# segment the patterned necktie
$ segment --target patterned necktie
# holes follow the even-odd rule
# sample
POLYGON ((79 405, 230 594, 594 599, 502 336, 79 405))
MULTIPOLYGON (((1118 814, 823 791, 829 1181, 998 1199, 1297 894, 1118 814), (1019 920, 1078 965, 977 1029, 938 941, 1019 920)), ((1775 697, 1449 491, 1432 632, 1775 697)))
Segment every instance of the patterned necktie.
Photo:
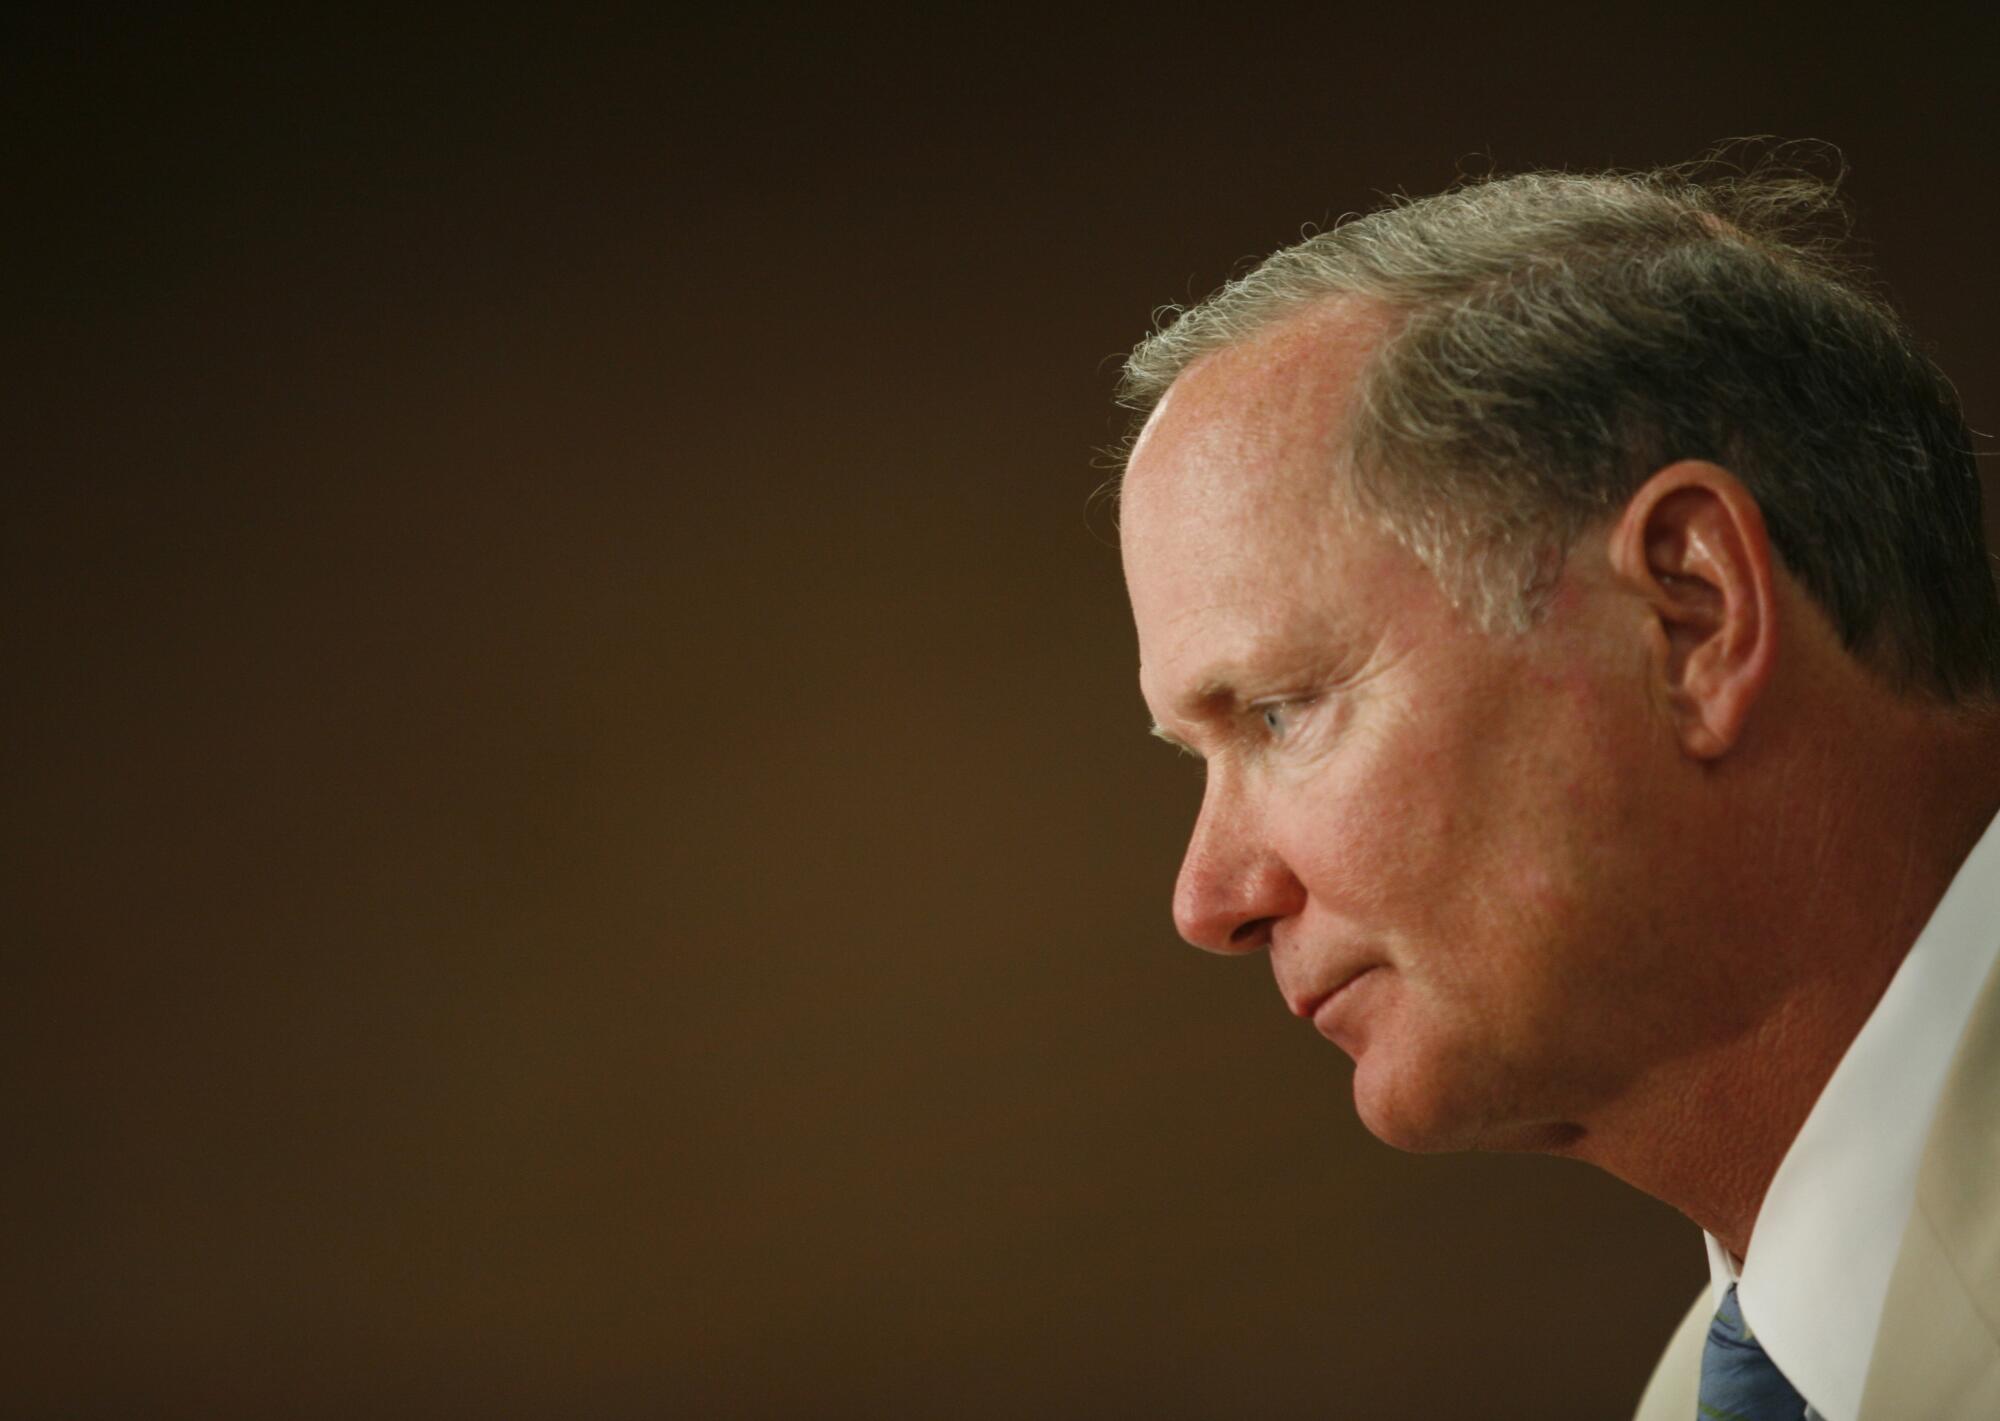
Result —
POLYGON ((1726 1291, 1709 1332, 1702 1359, 1698 1409, 1698 1421, 1799 1421, 1808 1413, 1805 1401, 1780 1372, 1745 1325, 1733 1285, 1726 1291))

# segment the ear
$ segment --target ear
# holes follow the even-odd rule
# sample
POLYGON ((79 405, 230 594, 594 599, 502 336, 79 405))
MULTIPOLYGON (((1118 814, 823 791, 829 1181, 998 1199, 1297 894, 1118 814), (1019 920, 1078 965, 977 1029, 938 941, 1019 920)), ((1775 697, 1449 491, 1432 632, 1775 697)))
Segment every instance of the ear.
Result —
POLYGON ((1646 604, 1653 683, 1689 756, 1717 759, 1734 747, 1775 666, 1778 630, 1772 554, 1760 507, 1740 482, 1723 467, 1703 461, 1682 461, 1660 469, 1636 492, 1616 521, 1607 550, 1614 573, 1646 604))

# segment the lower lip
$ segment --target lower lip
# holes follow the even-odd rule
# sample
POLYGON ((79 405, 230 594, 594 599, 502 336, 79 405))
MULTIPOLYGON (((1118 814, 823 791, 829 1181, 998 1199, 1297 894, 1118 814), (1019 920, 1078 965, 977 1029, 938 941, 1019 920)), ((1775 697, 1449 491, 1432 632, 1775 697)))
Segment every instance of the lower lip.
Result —
POLYGON ((1348 980, 1316 1008, 1312 1017, 1315 1028, 1323 1035, 1339 1043, 1334 1019, 1338 1009, 1347 999, 1352 988, 1377 969, 1370 966, 1348 980))

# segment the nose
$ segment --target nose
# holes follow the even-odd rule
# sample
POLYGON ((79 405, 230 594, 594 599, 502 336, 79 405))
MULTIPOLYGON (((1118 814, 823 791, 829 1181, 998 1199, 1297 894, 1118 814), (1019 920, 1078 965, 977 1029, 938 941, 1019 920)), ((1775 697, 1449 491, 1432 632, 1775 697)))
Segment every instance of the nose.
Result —
POLYGON ((1234 955, 1268 947, 1275 923, 1302 910, 1307 894, 1303 886, 1270 841, 1257 808, 1238 790, 1220 782, 1213 771, 1175 888, 1173 908, 1177 930, 1189 943, 1208 951, 1234 955))

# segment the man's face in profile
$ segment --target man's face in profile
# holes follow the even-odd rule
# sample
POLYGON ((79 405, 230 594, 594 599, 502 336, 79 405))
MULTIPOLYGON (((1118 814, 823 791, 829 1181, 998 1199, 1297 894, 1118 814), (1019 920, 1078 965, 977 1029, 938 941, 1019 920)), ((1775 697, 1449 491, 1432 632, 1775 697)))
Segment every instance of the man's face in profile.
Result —
POLYGON ((1140 644, 1142 691, 1161 731, 1206 759, 1207 790, 1173 900, 1177 926, 1191 942, 1219 953, 1267 949, 1286 1004, 1354 1058, 1356 1107, 1372 1132, 1405 1149, 1562 1148, 1594 1106, 1629 1090, 1645 1063, 1671 1056, 1691 1005, 1651 931, 1650 900, 1635 892, 1670 827, 1646 796, 1647 769, 1662 753, 1627 629, 1632 606, 1571 559, 1545 621, 1528 635, 1484 634, 1454 610, 1429 572, 1400 544, 1361 519, 1343 518, 1337 462, 1347 390, 1379 326, 1365 314, 1334 307, 1198 361, 1174 386, 1135 447, 1124 487, 1121 541, 1140 644))

